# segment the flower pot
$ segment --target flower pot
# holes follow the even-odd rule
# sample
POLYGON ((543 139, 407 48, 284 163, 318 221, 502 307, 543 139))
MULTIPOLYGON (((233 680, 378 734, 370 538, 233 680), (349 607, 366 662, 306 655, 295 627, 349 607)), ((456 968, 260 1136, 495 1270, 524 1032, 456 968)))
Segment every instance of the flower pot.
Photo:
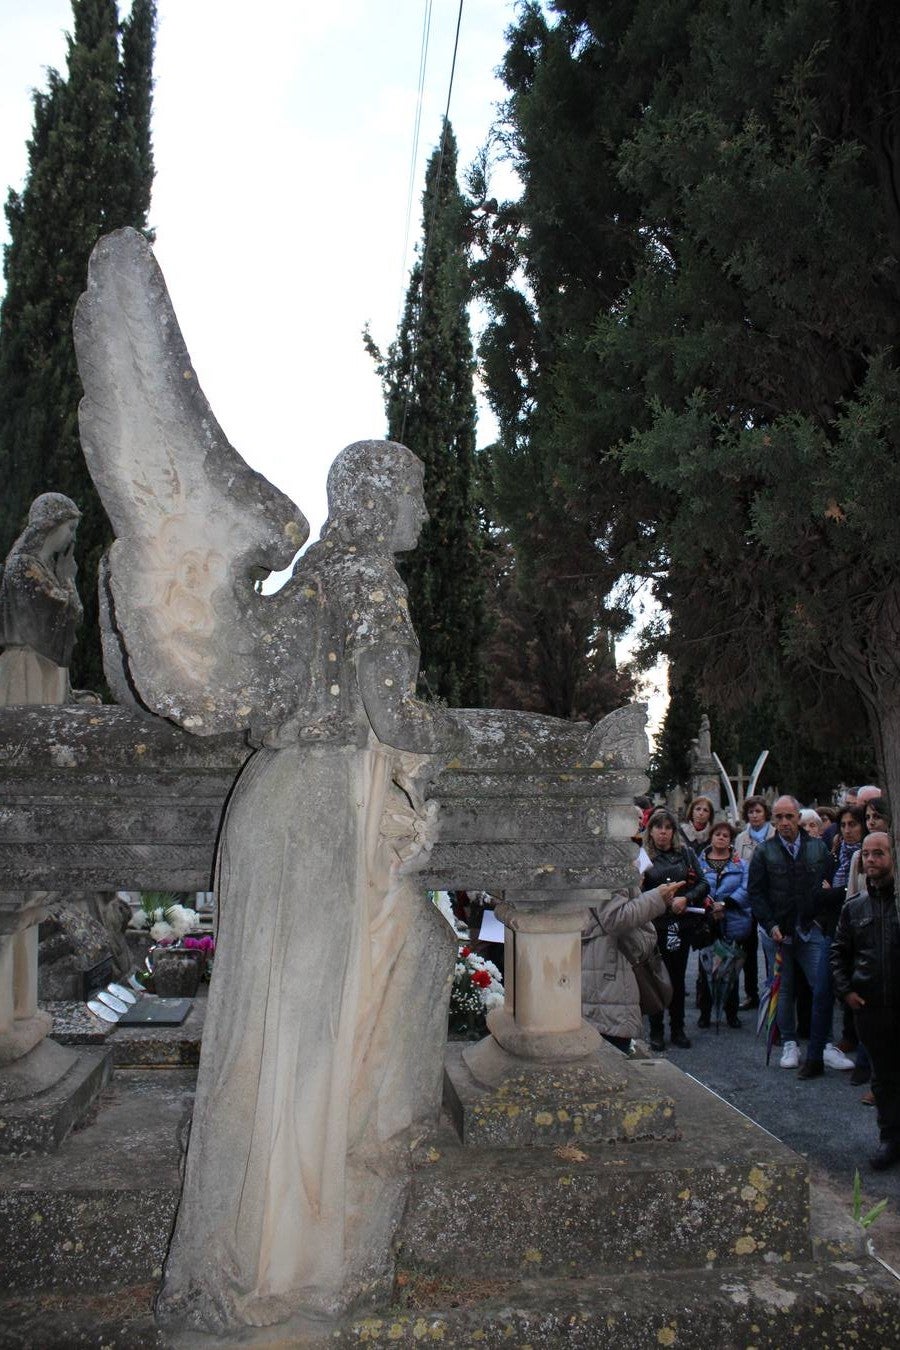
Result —
POLYGON ((206 958, 203 953, 183 949, 157 950, 152 955, 154 989, 157 995, 172 997, 195 997, 206 958))

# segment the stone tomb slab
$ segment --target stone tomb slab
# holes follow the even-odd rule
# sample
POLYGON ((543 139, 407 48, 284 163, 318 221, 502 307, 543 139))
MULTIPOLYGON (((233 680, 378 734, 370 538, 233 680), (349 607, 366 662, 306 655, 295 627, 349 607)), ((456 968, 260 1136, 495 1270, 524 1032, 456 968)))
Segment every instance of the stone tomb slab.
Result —
POLYGON ((207 1004, 206 996, 197 996, 185 1021, 180 1026, 121 1026, 114 1023, 103 1023, 92 1015, 82 1003, 56 1002, 43 1004, 53 1017, 53 1038, 68 1045, 93 1044, 108 1044, 115 1066, 127 1068, 164 1068, 197 1067, 207 1004))

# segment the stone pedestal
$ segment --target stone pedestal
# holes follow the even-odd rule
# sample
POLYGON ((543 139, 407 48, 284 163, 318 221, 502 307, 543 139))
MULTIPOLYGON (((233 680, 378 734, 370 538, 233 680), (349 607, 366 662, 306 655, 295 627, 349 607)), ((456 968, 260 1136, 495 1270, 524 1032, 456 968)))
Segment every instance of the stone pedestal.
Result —
POLYGON ((38 969, 38 925, 46 911, 47 896, 45 892, 0 892, 0 1069, 27 1054, 49 1033, 52 1023, 50 1016, 38 1010, 37 999, 38 969))
POLYGON ((46 1040, 53 1026, 51 1014, 38 1008, 38 925, 45 916, 50 895, 44 891, 0 892, 0 1155, 43 1152, 57 1148, 76 1123, 83 1119, 109 1077, 111 1061, 103 1052, 74 1050, 46 1040))
POLYGON ((602 1039, 597 1031, 583 1020, 581 1010, 581 930, 585 915, 585 902, 574 892, 562 894, 537 891, 509 892, 506 902, 497 907, 496 914, 505 927, 505 1005, 488 1016, 488 1026, 495 1041, 512 1056, 530 1060, 546 1059, 561 1062, 579 1059, 597 1050, 602 1039))
POLYGON ((511 892, 496 911, 505 927, 505 1003, 488 1015, 489 1036, 446 1061, 444 1101, 464 1145, 514 1148, 643 1138, 673 1138, 677 1133, 674 1104, 652 1078, 629 1071, 629 1062, 581 1017, 581 930, 590 893, 529 891, 511 892))
POLYGON ((109 1080, 113 1059, 108 1051, 66 1047, 47 1039, 11 1064, 0 1070, 0 1156, 48 1152, 57 1149, 68 1134, 88 1113, 96 1097, 109 1080))

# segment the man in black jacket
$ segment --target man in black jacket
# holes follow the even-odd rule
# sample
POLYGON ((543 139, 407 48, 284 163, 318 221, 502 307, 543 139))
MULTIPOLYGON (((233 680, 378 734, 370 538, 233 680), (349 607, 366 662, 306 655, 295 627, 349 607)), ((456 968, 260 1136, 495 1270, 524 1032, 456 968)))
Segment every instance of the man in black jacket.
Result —
POLYGON ((821 840, 809 836, 800 826, 800 805, 792 796, 782 796, 773 804, 772 819, 776 833, 757 847, 750 862, 748 890, 752 909, 760 927, 767 966, 771 971, 778 949, 782 959, 780 991, 777 1008, 777 1021, 782 1043, 781 1068, 796 1068, 800 1064, 796 1038, 795 986, 795 964, 802 968, 811 988, 815 988, 818 967, 827 947, 826 938, 817 920, 822 904, 823 888, 830 866, 829 851, 821 840))
POLYGON ((890 835, 874 831, 863 840, 861 856, 866 888, 848 899, 843 907, 830 953, 836 993, 854 1012, 858 1033, 872 1060, 872 1088, 875 1098, 881 1143, 869 1162, 875 1170, 884 1170, 900 1161, 900 930, 895 893, 894 865, 890 835))

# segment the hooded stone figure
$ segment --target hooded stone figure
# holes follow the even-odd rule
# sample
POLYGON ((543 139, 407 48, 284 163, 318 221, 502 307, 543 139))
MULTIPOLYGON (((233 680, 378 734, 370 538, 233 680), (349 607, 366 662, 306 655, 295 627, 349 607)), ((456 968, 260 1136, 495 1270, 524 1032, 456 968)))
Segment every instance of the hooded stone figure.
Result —
POLYGON ((71 696, 68 671, 82 610, 75 583, 74 540, 81 512, 73 501, 61 493, 45 493, 32 502, 27 526, 10 549, 0 581, 0 706, 19 704, 57 704, 67 702, 71 696))

